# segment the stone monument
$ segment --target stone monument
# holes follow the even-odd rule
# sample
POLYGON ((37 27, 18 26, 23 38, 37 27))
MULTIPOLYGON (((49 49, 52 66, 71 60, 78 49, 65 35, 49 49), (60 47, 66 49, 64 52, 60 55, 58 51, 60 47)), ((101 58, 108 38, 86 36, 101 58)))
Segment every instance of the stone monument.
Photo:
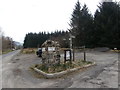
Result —
POLYGON ((47 40, 42 44, 42 64, 47 66, 51 66, 56 64, 60 64, 60 51, 59 50, 60 46, 58 42, 57 41, 47 40))

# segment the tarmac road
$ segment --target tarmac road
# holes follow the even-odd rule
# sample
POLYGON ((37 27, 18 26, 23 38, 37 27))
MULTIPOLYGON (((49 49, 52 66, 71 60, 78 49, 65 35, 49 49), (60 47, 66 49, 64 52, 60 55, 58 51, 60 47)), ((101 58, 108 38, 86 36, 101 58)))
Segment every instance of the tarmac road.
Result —
MULTIPOLYGON (((87 60, 94 61, 95 61, 97 65, 91 67, 86 70, 78 72, 73 73, 70 75, 66 76, 62 78, 52 79, 38 78, 34 77, 28 69, 32 64, 37 64, 41 62, 41 59, 37 57, 37 56, 33 54, 27 55, 21 55, 13 56, 18 53, 19 53, 19 49, 18 51, 15 51, 10 54, 5 55, 2 60, 2 88, 118 88, 118 53, 108 52, 89 51, 87 53, 87 60)), ((76 58, 83 58, 82 55, 83 57, 82 53, 77 53, 75 54, 76 58)))
POLYGON ((20 50, 17 50, 3 55, 1 56, 2 58, 2 75, 1 73, 0 77, 2 77, 2 81, 1 79, 2 83, 2 88, 3 86, 4 85, 8 83, 10 87, 12 87, 11 85, 11 83, 12 85, 11 80, 15 78, 12 76, 11 68, 15 68, 11 65, 11 60, 14 56, 20 52, 20 50))

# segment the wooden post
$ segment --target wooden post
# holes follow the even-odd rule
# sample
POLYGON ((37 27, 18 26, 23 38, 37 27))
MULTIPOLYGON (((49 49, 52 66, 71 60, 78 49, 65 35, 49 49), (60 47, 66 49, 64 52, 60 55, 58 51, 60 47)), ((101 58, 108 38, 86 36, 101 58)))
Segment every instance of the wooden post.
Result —
POLYGON ((84 61, 86 61, 86 57, 85 46, 84 47, 84 61))
POLYGON ((74 50, 73 48, 73 61, 75 61, 75 57, 74 50))
POLYGON ((64 50, 64 63, 66 63, 66 50, 64 50))
POLYGON ((72 51, 70 49, 70 63, 72 63, 72 51))

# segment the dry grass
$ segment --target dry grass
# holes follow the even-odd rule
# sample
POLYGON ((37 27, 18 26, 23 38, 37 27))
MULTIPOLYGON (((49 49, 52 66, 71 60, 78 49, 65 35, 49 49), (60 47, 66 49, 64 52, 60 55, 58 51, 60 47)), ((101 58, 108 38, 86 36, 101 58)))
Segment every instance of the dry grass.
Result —
POLYGON ((61 52, 62 51, 69 49, 70 48, 60 48, 61 52))
POLYGON ((13 51, 14 50, 8 49, 4 50, 2 50, 2 54, 5 54, 13 51))
POLYGON ((110 51, 119 53, 120 51, 120 50, 112 50, 110 51))
POLYGON ((23 49, 22 48, 21 53, 26 54, 31 54, 36 52, 37 50, 37 48, 25 48, 27 49, 23 49))
POLYGON ((39 64, 34 65, 30 67, 31 69, 36 68, 37 68, 47 73, 54 73, 63 71, 74 68, 81 67, 88 64, 92 64, 92 62, 88 61, 86 61, 86 62, 82 60, 77 60, 79 61, 75 60, 78 62, 72 62, 72 65, 70 62, 64 63, 59 64, 61 65, 55 65, 47 67, 45 65, 39 64))

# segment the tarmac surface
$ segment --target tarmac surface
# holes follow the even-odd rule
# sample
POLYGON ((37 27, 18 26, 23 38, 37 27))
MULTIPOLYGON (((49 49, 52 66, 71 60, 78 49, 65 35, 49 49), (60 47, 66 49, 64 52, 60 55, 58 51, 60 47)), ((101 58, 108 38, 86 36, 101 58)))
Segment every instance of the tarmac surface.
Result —
MULTIPOLYGON (((118 88, 118 53, 112 52, 107 52, 91 51, 87 51, 86 56, 87 56, 87 60, 96 62, 96 65, 86 69, 82 70, 79 71, 63 77, 62 78, 52 79, 39 78, 35 77, 31 71, 29 69, 30 66, 34 64, 38 64, 41 63, 41 58, 38 57, 34 54, 19 54, 20 50, 19 50, 3 55, 2 60, 2 88, 118 88)), ((81 59, 83 58, 83 54, 82 52, 78 52, 76 53, 75 54, 75 59, 81 59)), ((1 78, 1 74, 0 76, 1 78)))

